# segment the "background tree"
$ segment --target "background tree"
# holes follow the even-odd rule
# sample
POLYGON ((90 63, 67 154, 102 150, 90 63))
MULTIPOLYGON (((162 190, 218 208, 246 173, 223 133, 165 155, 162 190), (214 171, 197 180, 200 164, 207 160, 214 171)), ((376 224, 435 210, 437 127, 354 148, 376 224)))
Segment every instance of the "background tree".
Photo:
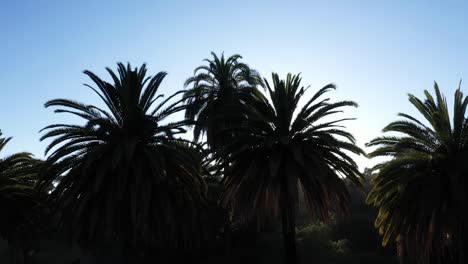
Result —
POLYGON ((347 210, 349 197, 344 178, 348 179, 357 185, 361 185, 361 175, 355 163, 348 153, 364 154, 362 150, 356 146, 353 136, 342 128, 339 123, 349 118, 331 119, 333 114, 340 112, 343 106, 357 106, 355 102, 347 101, 329 103, 329 99, 320 99, 322 95, 335 87, 330 84, 319 90, 300 108, 300 102, 308 88, 301 87, 301 79, 299 75, 288 74, 286 80, 280 80, 277 74, 272 74, 272 87, 266 80, 267 96, 256 92, 256 101, 252 103, 247 119, 242 127, 236 130, 237 134, 219 155, 225 157, 224 162, 230 164, 230 169, 223 180, 225 185, 225 191, 222 198, 223 203, 233 203, 234 211, 242 219, 247 220, 253 218, 264 219, 270 216, 281 216, 285 250, 285 263, 296 263, 295 226, 299 195, 303 193, 306 205, 314 217, 323 220, 330 219, 332 212, 343 212, 347 210))
POLYGON ((166 73, 161 71, 153 77, 146 77, 146 65, 134 69, 119 63, 118 74, 107 68, 114 84, 108 83, 89 71, 84 72, 94 83, 96 88, 89 86, 102 100, 107 109, 66 99, 58 99, 47 102, 45 107, 59 107, 55 112, 72 114, 80 117, 85 121, 83 125, 56 124, 43 128, 46 132, 40 140, 52 139, 46 150, 48 154, 44 176, 41 180, 41 189, 57 184, 50 196, 51 200, 61 212, 61 222, 71 226, 74 237, 86 245, 93 242, 115 240, 127 244, 126 248, 143 249, 150 246, 163 247, 187 247, 196 242, 199 224, 197 220, 198 209, 204 201, 205 185, 201 177, 197 158, 183 139, 177 138, 178 134, 185 133, 186 120, 170 122, 165 120, 173 114, 185 109, 181 100, 170 102, 179 92, 163 100, 158 91, 166 73))
MULTIPOLYGON (((233 133, 225 133, 227 127, 240 127, 239 118, 245 111, 245 106, 252 98, 252 92, 257 85, 262 85, 262 80, 258 72, 250 68, 247 64, 240 62, 241 55, 235 55, 225 58, 223 53, 220 58, 213 52, 211 52, 213 59, 205 59, 208 65, 204 65, 197 67, 194 71, 194 75, 186 80, 185 87, 192 86, 184 94, 185 101, 187 106, 185 113, 186 118, 195 122, 193 129, 194 136, 194 140, 198 141, 201 135, 206 135, 206 142, 210 151, 213 152, 218 150, 233 137, 233 133)), ((225 219, 224 235, 226 252, 230 256, 231 244, 231 222, 232 214, 231 209, 227 206, 225 219)), ((228 164, 224 163, 226 167, 221 168, 226 172, 228 164)))
POLYGON ((378 207, 379 211, 375 224, 383 236, 383 245, 396 238, 402 243, 401 251, 408 247, 408 253, 417 259, 411 263, 466 263, 468 248, 465 240, 468 236, 468 209, 467 205, 468 197, 468 123, 466 113, 468 101, 459 88, 455 91, 452 120, 450 116, 446 101, 435 82, 435 98, 425 89, 425 100, 419 99, 413 95, 409 95, 409 101, 423 117, 423 122, 410 115, 400 113, 401 120, 390 123, 383 131, 404 134, 400 136, 383 136, 375 139, 367 145, 377 147, 369 156, 374 157, 387 157, 391 159, 376 165, 373 169, 377 174, 373 181, 374 187, 367 198, 368 202, 378 207))
MULTIPOLYGON (((24 263, 25 253, 24 242, 30 230, 31 225, 33 225, 38 206, 38 201, 35 196, 34 188, 37 178, 40 162, 34 159, 30 153, 22 152, 0 158, 0 209, 2 212, 0 219, 0 237, 7 239, 9 246, 11 263, 18 264, 24 263)), ((0 152, 12 138, 3 138, 0 130, 0 152)))
POLYGON ((186 118, 197 122, 194 127, 194 138, 197 142, 202 134, 206 134, 207 143, 211 149, 215 149, 224 143, 223 136, 219 135, 226 127, 235 125, 230 114, 240 111, 243 106, 251 97, 252 90, 258 85, 262 85, 262 80, 258 72, 252 69, 246 64, 238 61, 243 58, 239 55, 233 55, 226 59, 223 53, 220 58, 212 52, 213 59, 204 59, 209 64, 197 67, 194 71, 194 76, 186 80, 185 87, 192 86, 184 95, 186 99, 187 108, 185 112, 186 118))

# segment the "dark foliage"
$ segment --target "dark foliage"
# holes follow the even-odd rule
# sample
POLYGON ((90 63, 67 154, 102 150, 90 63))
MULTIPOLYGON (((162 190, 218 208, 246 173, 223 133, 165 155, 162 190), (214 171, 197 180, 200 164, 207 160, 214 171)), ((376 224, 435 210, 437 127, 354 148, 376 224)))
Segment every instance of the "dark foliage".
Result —
POLYGON ((206 188, 201 173, 197 157, 190 149, 192 144, 175 136, 185 132, 184 126, 188 125, 187 121, 166 122, 167 118, 185 108, 181 101, 170 102, 179 92, 165 99, 158 92, 166 73, 160 72, 153 77, 146 77, 146 65, 134 69, 119 63, 117 74, 107 69, 113 81, 112 85, 89 71, 84 72, 94 83, 96 88, 89 86, 102 100, 106 109, 65 99, 58 99, 47 102, 45 107, 59 107, 55 112, 72 114, 82 118, 86 122, 82 125, 56 124, 46 127, 42 139, 52 139, 46 150, 48 156, 40 187, 53 189, 49 198, 61 214, 61 222, 71 227, 74 237, 86 245, 99 240, 118 240, 132 248, 136 246, 189 247, 199 240, 201 234, 198 214, 203 203, 206 188))
POLYGON ((375 186, 368 196, 368 202, 378 207, 379 211, 375 224, 383 236, 383 245, 398 238, 406 250, 418 263, 466 263, 468 250, 466 240, 468 236, 468 162, 468 122, 466 115, 468 100, 458 88, 454 94, 453 118, 450 118, 446 100, 441 93, 436 83, 434 86, 435 98, 425 90, 426 99, 422 100, 409 94, 409 101, 424 118, 424 122, 406 114, 398 114, 403 120, 392 122, 385 128, 383 132, 398 132, 403 136, 385 136, 374 139, 368 145, 377 147, 369 156, 374 157, 391 157, 388 161, 378 164, 373 170, 378 173, 373 182, 375 186))
POLYGON ((272 87, 265 79, 267 96, 259 92, 255 92, 256 99, 249 108, 243 126, 233 130, 237 135, 218 155, 225 168, 229 163, 229 170, 223 180, 225 188, 222 199, 224 205, 232 204, 235 213, 241 220, 248 221, 254 218, 260 223, 269 217, 281 216, 283 225, 287 257, 293 264, 295 257, 295 225, 300 189, 303 193, 306 206, 314 217, 325 220, 330 218, 331 212, 346 212, 348 207, 349 195, 344 181, 345 177, 359 186, 361 175, 355 163, 347 153, 363 154, 362 150, 356 146, 353 136, 342 129, 339 123, 348 119, 335 119, 331 121, 323 121, 325 117, 341 112, 341 108, 347 106, 356 106, 355 102, 346 101, 330 103, 328 99, 320 99, 322 95, 336 87, 328 85, 317 91, 300 109, 299 104, 307 89, 300 85, 301 80, 299 76, 288 75, 286 80, 280 80, 277 74, 272 74, 273 83, 272 87))

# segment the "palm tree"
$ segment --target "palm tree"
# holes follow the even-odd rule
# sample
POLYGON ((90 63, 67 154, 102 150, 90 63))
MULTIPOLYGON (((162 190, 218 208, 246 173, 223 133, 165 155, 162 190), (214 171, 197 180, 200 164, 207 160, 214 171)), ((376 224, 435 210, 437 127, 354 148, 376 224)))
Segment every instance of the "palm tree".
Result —
POLYGON ((243 127, 239 128, 238 134, 223 150, 219 155, 226 158, 224 162, 231 164, 229 172, 224 179, 225 189, 222 200, 224 204, 233 202, 234 211, 241 221, 256 218, 260 222, 270 216, 281 216, 282 221, 286 263, 296 263, 295 225, 299 196, 302 192, 305 202, 311 214, 321 220, 329 219, 333 212, 347 212, 349 196, 344 179, 346 178, 360 186, 361 175, 356 164, 347 152, 363 154, 362 150, 356 146, 353 136, 337 124, 348 119, 330 119, 332 115, 339 112, 343 106, 356 106, 356 103, 349 101, 330 103, 328 99, 319 99, 322 95, 336 87, 330 84, 317 91, 300 109, 299 105, 307 89, 301 86, 301 76, 288 74, 286 80, 280 80, 277 74, 272 74, 273 83, 272 87, 265 79, 267 96, 256 92, 256 100, 251 107, 243 127))
POLYGON ((43 129, 47 131, 40 140, 53 139, 46 150, 47 160, 44 175, 41 181, 41 189, 56 185, 50 196, 51 200, 61 212, 61 223, 70 224, 75 238, 84 243, 102 240, 117 240, 127 244, 127 249, 146 246, 171 247, 191 246, 197 231, 197 212, 204 199, 205 185, 201 177, 199 166, 193 151, 188 151, 189 144, 175 136, 185 132, 184 126, 188 125, 187 121, 167 121, 173 114, 185 109, 182 100, 170 102, 180 91, 156 104, 164 95, 157 93, 166 73, 161 71, 153 77, 146 77, 147 68, 144 64, 138 69, 118 63, 118 75, 108 68, 113 84, 106 82, 90 71, 83 72, 94 82, 96 88, 88 85, 102 100, 107 109, 66 99, 55 99, 46 103, 45 107, 59 107, 55 112, 74 114, 86 121, 82 125, 60 124, 50 125, 43 129))
POLYGON ((402 245, 401 250, 408 248, 409 255, 415 258, 411 263, 466 263, 468 249, 465 241, 468 236, 468 183, 466 179, 468 175, 468 124, 466 113, 468 101, 459 88, 455 92, 453 108, 453 117, 451 121, 445 97, 441 93, 435 82, 435 98, 425 89, 425 100, 419 99, 413 95, 409 95, 409 101, 419 112, 424 117, 424 121, 403 113, 398 114, 403 119, 391 123, 384 128, 383 132, 395 132, 403 135, 382 136, 371 141, 368 145, 377 147, 369 156, 374 157, 387 157, 391 158, 377 165, 373 169, 377 174, 373 181, 374 186, 367 199, 368 203, 378 206, 379 211, 375 224, 383 236, 383 245, 387 244, 390 240, 397 239, 402 245))
MULTIPOLYGON (((206 135, 206 142, 212 153, 220 148, 233 137, 233 133, 219 133, 227 130, 225 128, 239 126, 239 118, 245 111, 245 107, 252 98, 251 95, 254 88, 259 85, 263 85, 262 80, 258 72, 252 69, 246 64, 239 61, 242 57, 236 54, 225 59, 224 54, 219 57, 213 52, 211 52, 213 59, 205 59, 208 65, 204 65, 197 67, 194 71, 194 75, 186 80, 185 87, 192 86, 184 95, 185 100, 187 107, 185 113, 186 118, 195 122, 193 132, 195 141, 199 140, 200 136, 206 135)), ((224 236, 226 253, 230 256, 231 224, 232 213, 228 205, 225 212, 226 216, 224 231, 224 236)), ((226 171, 228 165, 222 169, 226 171)))
POLYGON ((209 64, 197 67, 194 71, 194 76, 187 79, 185 83, 186 87, 193 85, 184 95, 186 99, 187 107, 185 114, 186 118, 197 122, 194 127, 194 138, 197 142, 202 134, 206 134, 208 146, 213 149, 220 147, 229 135, 219 135, 218 131, 222 131, 226 126, 235 126, 235 121, 230 114, 239 112, 241 107, 249 100, 252 90, 258 85, 262 85, 262 80, 258 72, 252 69, 246 64, 238 61, 243 58, 239 55, 235 55, 225 58, 223 53, 220 58, 212 52, 213 59, 204 59, 209 64))
MULTIPOLYGON (((30 153, 21 152, 0 159, 0 208, 2 212, 0 219, 0 236, 8 240, 11 263, 24 263, 24 256, 25 252, 23 242, 29 227, 34 217, 37 201, 34 195, 34 186, 36 182, 39 162, 33 158, 30 153)), ((0 152, 12 138, 1 138, 2 134, 0 130, 0 152)))

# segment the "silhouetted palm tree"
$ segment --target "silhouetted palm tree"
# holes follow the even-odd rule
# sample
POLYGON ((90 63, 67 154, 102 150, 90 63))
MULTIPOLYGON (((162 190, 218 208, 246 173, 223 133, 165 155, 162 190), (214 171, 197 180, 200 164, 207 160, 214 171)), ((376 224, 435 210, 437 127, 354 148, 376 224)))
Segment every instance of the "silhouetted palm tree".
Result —
POLYGON ((335 87, 330 84, 319 90, 300 108, 300 102, 308 88, 301 87, 301 79, 299 75, 288 75, 286 80, 280 80, 277 74, 272 74, 273 82, 272 86, 265 80, 268 97, 259 92, 248 113, 248 118, 232 140, 219 155, 226 158, 224 162, 230 164, 230 169, 223 180, 225 185, 225 191, 222 198, 223 203, 233 203, 235 214, 246 220, 256 217, 259 221, 269 216, 281 216, 283 229, 286 263, 296 263, 295 226, 299 195, 303 193, 306 204, 313 216, 323 220, 330 218, 332 212, 342 212, 347 210, 349 197, 344 178, 347 178, 359 186, 361 176, 356 164, 347 152, 363 154, 362 150, 356 146, 353 136, 337 124, 348 119, 330 119, 332 115, 339 112, 343 106, 356 106, 355 102, 347 101, 328 103, 329 99, 319 99, 322 95, 335 87))
MULTIPOLYGON (((201 135, 205 134, 208 147, 211 151, 215 151, 220 148, 233 137, 233 133, 224 133, 228 127, 236 127, 240 125, 239 118, 245 111, 245 107, 252 98, 251 94, 255 87, 262 84, 262 80, 258 72, 252 69, 246 64, 238 61, 243 58, 239 55, 233 55, 226 59, 222 53, 221 58, 212 52, 213 59, 204 59, 209 64, 197 67, 194 71, 194 76, 187 79, 185 83, 185 87, 192 86, 184 95, 186 99, 187 108, 185 112, 186 118, 195 122, 194 129, 194 140, 198 141, 201 135)), ((226 253, 230 255, 231 211, 228 205, 225 212, 226 214, 226 220, 224 229, 225 235, 224 239, 225 243, 226 253)), ((222 169, 226 171, 228 165, 222 169)))
POLYGON ((194 138, 197 142, 199 137, 205 133, 207 137, 207 143, 210 148, 215 149, 221 145, 226 139, 218 133, 226 127, 234 125, 231 114, 238 112, 245 102, 249 100, 252 90, 258 85, 263 85, 259 73, 252 69, 246 64, 238 61, 242 58, 240 55, 233 55, 226 59, 223 53, 220 58, 212 52, 213 60, 205 59, 208 65, 199 66, 194 71, 194 76, 186 80, 185 86, 193 86, 183 95, 186 99, 187 107, 185 114, 187 119, 196 121, 194 128, 194 138))
POLYGON ((66 99, 58 99, 47 102, 45 107, 59 107, 55 112, 71 113, 80 117, 85 121, 83 125, 55 124, 44 128, 47 132, 41 139, 53 139, 47 148, 46 153, 52 152, 48 157, 46 162, 47 168, 41 183, 42 188, 56 184, 50 198, 62 212, 62 223, 70 223, 73 233, 81 242, 116 239, 121 241, 130 247, 143 246, 177 247, 190 245, 196 233, 198 208, 204 199, 205 185, 201 177, 199 165, 193 151, 188 150, 190 144, 175 136, 185 132, 186 121, 166 121, 171 115, 185 109, 182 100, 170 101, 178 92, 156 104, 157 100, 164 96, 157 91, 167 73, 161 71, 153 77, 146 77, 146 65, 134 69, 119 63, 117 76, 111 69, 106 69, 113 79, 113 84, 104 81, 90 71, 83 72, 94 82, 96 88, 89 86, 102 100, 107 109, 66 99))
POLYGON ((373 181, 375 185, 367 198, 368 202, 378 207, 379 211, 375 224, 383 236, 383 245, 393 239, 404 240, 403 249, 408 246, 410 256, 417 257, 410 263, 466 263, 468 249, 465 241, 468 236, 468 125, 466 113, 468 100, 458 88, 455 93, 452 121, 446 101, 435 83, 435 99, 426 89, 424 101, 410 94, 409 101, 424 118, 424 122, 410 115, 399 113, 402 120, 393 122, 384 128, 383 132, 396 132, 404 135, 400 136, 394 135, 379 137, 371 141, 368 145, 377 147, 369 156, 374 157, 390 157, 391 159, 376 165, 373 169, 377 174, 373 181))
MULTIPOLYGON (((11 263, 24 263, 24 248, 23 241, 30 224, 33 220, 35 211, 37 205, 37 201, 34 195, 34 188, 37 178, 37 174, 40 162, 32 158, 31 154, 23 152, 14 154, 0 159, 0 209, 2 213, 0 217, 0 236, 8 240, 11 263)), ((0 152, 12 138, 1 138, 2 134, 0 130, 0 152)))

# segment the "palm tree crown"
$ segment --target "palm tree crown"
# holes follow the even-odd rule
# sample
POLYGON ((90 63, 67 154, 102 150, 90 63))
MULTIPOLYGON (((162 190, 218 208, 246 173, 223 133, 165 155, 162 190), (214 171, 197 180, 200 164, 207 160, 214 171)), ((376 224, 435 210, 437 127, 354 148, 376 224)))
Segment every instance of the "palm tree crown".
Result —
POLYGON ((468 175, 468 125, 466 114, 468 100, 459 89, 455 92, 452 121, 446 101, 435 83, 435 99, 426 89, 424 101, 410 94, 409 101, 426 120, 420 121, 412 116, 400 113, 402 120, 393 122, 384 128, 383 132, 398 132, 403 136, 385 136, 374 139, 368 145, 377 147, 369 156, 374 157, 390 157, 391 159, 375 166, 372 170, 379 172, 373 181, 375 185, 367 198, 368 202, 378 207, 379 211, 375 224, 382 234, 384 244, 398 236, 405 238, 408 243, 416 246, 411 250, 421 263, 448 263, 446 257, 450 257, 452 263, 464 263, 462 255, 467 252, 466 243, 464 249, 463 240, 468 236, 468 209, 466 201, 468 201, 468 183, 466 179, 468 175))
POLYGON ((186 112, 186 118, 197 121, 194 130, 194 137, 197 142, 201 134, 206 133, 208 143, 210 147, 215 147, 220 144, 220 137, 217 132, 220 127, 234 126, 233 121, 228 115, 239 112, 239 107, 249 99, 252 89, 258 85, 263 85, 259 73, 252 69, 246 64, 238 61, 243 58, 239 55, 233 55, 225 60, 224 54, 219 57, 212 52, 213 60, 205 59, 208 65, 199 66, 194 71, 194 76, 186 80, 185 86, 193 85, 185 94, 187 106, 186 112))
MULTIPOLYGON (((10 236, 21 232, 32 216, 36 201, 34 197, 34 188, 37 178, 37 169, 38 162, 32 158, 30 153, 21 152, 0 159, 0 208, 2 211, 2 217, 0 217, 0 237, 10 239, 10 236)), ((0 130, 0 152, 12 138, 2 138, 2 133, 0 130)))
MULTIPOLYGON (((31 154, 25 152, 21 152, 0 159, 0 209, 2 212, 0 219, 0 238, 7 239, 10 256, 10 263, 20 264, 24 263, 26 251, 24 241, 28 238, 33 237, 33 233, 38 230, 37 226, 40 215, 40 202, 34 190, 38 177, 38 172, 42 163, 34 159, 31 154)), ((0 130, 0 152, 12 138, 1 138, 2 134, 0 130)))
MULTIPOLYGON (((232 165, 224 180, 225 189, 222 201, 226 204, 232 202, 237 215, 246 220, 256 216, 261 219, 268 216, 281 214, 285 232, 293 232, 300 191, 304 194, 305 201, 312 214, 320 219, 328 219, 331 212, 346 211, 349 197, 344 180, 346 177, 360 186, 360 175, 356 164, 346 152, 362 154, 362 150, 356 146, 353 136, 337 124, 348 119, 338 119, 331 121, 322 120, 340 111, 340 108, 347 106, 356 106, 355 102, 347 101, 328 103, 329 99, 319 99, 322 95, 334 88, 334 85, 328 85, 318 91, 299 109, 299 104, 307 89, 300 85, 301 79, 299 75, 288 75, 286 80, 280 80, 277 74, 272 74, 273 86, 265 80, 268 97, 259 92, 255 93, 256 99, 249 111, 247 120, 236 136, 223 150, 220 155, 227 158, 224 162, 232 165)), ((289 261, 294 261, 294 256, 290 256, 289 261)))
POLYGON ((46 132, 42 139, 53 139, 47 148, 46 153, 50 152, 41 185, 44 188, 58 183, 51 194, 51 198, 62 212, 62 222, 71 224, 75 237, 82 241, 94 241, 98 239, 119 239, 134 246, 139 243, 145 245, 184 245, 192 241, 192 224, 180 224, 190 218, 195 220, 196 211, 203 199, 205 187, 192 151, 186 151, 189 145, 175 135, 185 132, 186 121, 170 122, 164 121, 170 115, 184 109, 181 100, 169 102, 177 93, 155 104, 164 96, 157 91, 167 73, 160 72, 153 77, 146 77, 146 65, 136 69, 118 63, 118 75, 108 68, 113 84, 104 81, 90 71, 83 72, 94 82, 96 88, 89 86, 102 100, 107 109, 66 99, 58 99, 47 102, 45 107, 60 107, 54 111, 75 114, 87 121, 82 125, 56 124, 44 128, 46 132))

